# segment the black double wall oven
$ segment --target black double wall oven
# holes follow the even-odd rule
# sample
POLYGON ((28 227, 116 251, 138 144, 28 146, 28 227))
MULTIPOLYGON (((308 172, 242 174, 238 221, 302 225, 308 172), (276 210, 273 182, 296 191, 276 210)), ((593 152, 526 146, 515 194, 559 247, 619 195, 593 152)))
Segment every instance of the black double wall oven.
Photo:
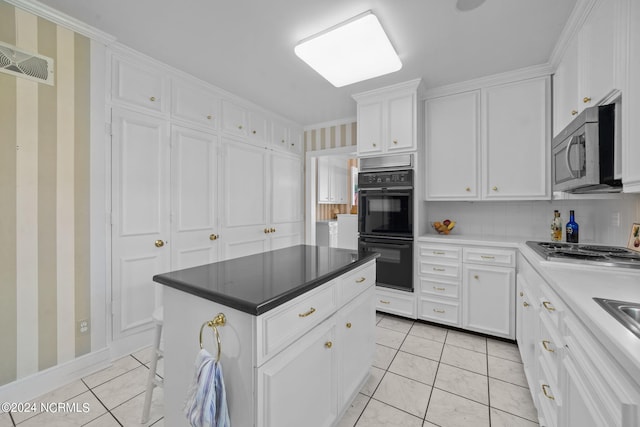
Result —
POLYGON ((381 254, 377 261, 377 286, 386 287, 409 292, 413 292, 413 233, 414 189, 414 170, 402 170, 361 172, 358 176, 359 199, 358 220, 359 242, 359 252, 375 252, 381 254))

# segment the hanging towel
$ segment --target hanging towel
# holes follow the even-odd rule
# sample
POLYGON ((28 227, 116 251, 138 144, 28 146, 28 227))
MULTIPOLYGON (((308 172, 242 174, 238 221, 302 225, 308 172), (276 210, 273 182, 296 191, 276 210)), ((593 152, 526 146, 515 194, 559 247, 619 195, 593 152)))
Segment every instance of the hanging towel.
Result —
POLYGON ((230 427, 230 423, 221 363, 215 360, 207 350, 203 349, 197 355, 195 363, 195 374, 189 389, 186 403, 184 408, 184 412, 192 427, 230 427))

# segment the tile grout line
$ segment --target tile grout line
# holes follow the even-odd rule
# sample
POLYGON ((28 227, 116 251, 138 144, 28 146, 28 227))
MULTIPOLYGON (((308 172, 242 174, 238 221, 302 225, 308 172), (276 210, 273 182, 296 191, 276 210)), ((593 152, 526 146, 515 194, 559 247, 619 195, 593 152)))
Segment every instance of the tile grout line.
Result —
POLYGON ((446 343, 446 339, 448 335, 449 331, 448 328, 445 333, 444 341, 441 349, 439 359, 437 363, 436 371, 434 375, 433 383, 427 404, 427 408, 426 408, 423 420, 423 425, 426 421, 427 423, 426 417, 428 413, 429 407, 430 403, 431 405, 431 400, 433 396, 433 392, 437 378, 437 374, 438 374, 442 358, 442 355, 444 351, 444 347, 446 343))

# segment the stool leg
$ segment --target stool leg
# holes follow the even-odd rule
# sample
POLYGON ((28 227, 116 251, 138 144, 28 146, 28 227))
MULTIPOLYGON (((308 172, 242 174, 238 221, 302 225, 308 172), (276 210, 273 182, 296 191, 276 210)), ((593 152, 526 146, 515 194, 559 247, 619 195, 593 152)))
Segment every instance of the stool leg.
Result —
POLYGON ((142 414, 141 423, 144 424, 149 421, 149 415, 153 392, 153 390, 156 385, 155 378, 160 350, 160 345, 162 329, 162 323, 156 323, 155 330, 154 340, 149 371, 145 396, 145 400, 142 414))

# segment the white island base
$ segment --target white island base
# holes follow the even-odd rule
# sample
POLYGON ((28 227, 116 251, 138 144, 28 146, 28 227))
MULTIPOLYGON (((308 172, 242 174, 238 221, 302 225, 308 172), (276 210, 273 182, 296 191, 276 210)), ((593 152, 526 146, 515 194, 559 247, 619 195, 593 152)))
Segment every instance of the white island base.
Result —
MULTIPOLYGON (((165 425, 174 427, 189 426, 182 410, 195 369, 195 359, 199 349, 199 333, 201 325, 222 312, 226 318, 226 325, 218 328, 221 341, 221 360, 232 427, 332 426, 337 423, 368 378, 375 348, 375 261, 371 261, 258 316, 169 287, 164 287, 165 425)), ((203 332, 203 345, 215 357, 217 351, 214 332, 206 326, 203 332)))

